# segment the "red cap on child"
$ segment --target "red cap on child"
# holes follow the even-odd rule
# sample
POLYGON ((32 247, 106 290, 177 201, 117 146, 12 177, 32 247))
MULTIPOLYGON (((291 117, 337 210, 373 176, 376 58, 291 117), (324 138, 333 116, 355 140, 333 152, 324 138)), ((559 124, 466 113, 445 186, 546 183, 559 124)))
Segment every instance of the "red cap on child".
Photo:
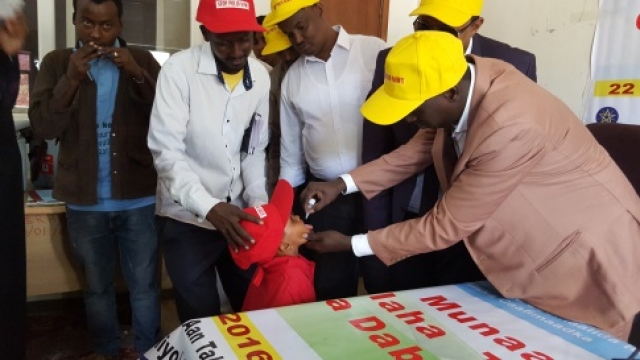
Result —
POLYGON ((217 33, 244 32, 263 32, 266 30, 259 25, 256 19, 255 9, 253 0, 200 0, 197 11, 196 20, 206 27, 210 32, 217 33))
MULTIPOLYGON (((293 189, 289 183, 285 180, 279 180, 275 188, 269 203, 261 206, 246 208, 245 212, 259 218, 263 221, 262 226, 249 221, 241 220, 240 224, 250 235, 255 240, 255 244, 247 250, 240 248, 237 253, 231 249, 231 255, 238 266, 243 269, 248 269, 252 264, 256 263, 260 265, 272 260, 276 255, 284 235, 284 230, 290 217, 293 203, 294 194, 293 189)), ((255 284, 259 285, 262 279, 263 271, 259 265, 253 280, 255 284)))

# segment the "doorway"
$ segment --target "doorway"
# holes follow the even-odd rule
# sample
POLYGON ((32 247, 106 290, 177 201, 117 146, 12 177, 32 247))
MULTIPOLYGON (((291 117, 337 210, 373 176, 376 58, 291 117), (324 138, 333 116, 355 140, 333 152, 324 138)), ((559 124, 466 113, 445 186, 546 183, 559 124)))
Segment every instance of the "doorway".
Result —
POLYGON ((348 33, 377 36, 386 41, 388 24, 389 0, 321 0, 324 10, 323 16, 333 25, 341 24, 348 33))

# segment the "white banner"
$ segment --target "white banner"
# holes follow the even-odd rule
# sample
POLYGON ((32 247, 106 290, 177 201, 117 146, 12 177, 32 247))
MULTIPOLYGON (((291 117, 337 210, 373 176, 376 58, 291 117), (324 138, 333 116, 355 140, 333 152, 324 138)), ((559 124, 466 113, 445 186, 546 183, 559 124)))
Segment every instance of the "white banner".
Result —
POLYGON ((478 283, 429 288, 335 300, 192 320, 187 322, 166 337, 144 355, 141 360, 321 360, 496 360, 517 359, 540 360, 597 360, 626 359, 635 348, 588 325, 570 322, 544 312, 518 300, 502 298, 487 282, 478 283))
POLYGON ((585 123, 603 122, 608 123, 621 123, 640 124, 640 0, 600 0, 599 18, 593 46, 591 64, 591 81, 587 93, 587 102, 583 119, 585 123))

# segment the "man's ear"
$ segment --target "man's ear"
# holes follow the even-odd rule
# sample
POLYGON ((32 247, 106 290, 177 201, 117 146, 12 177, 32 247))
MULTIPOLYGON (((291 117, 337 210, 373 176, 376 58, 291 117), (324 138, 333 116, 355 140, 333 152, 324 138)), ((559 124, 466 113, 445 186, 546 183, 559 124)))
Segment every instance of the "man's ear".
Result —
POLYGON ((479 30, 483 24, 484 23, 484 19, 483 17, 479 17, 474 23, 472 26, 472 28, 473 32, 472 32, 471 36, 474 36, 479 30))
POLYGON ((283 252, 289 249, 291 245, 288 243, 284 241, 280 243, 279 250, 283 252))
POLYGON ((209 32, 208 31, 205 27, 204 25, 200 25, 199 27, 204 39, 204 41, 209 42, 208 35, 209 32))
POLYGON ((314 8, 317 9, 319 16, 322 17, 323 13, 323 6, 321 2, 317 2, 319 3, 314 4, 314 8))
POLYGON ((451 103, 455 102, 459 99, 460 95, 459 87, 457 85, 452 88, 448 90, 443 94, 445 98, 446 99, 451 103))

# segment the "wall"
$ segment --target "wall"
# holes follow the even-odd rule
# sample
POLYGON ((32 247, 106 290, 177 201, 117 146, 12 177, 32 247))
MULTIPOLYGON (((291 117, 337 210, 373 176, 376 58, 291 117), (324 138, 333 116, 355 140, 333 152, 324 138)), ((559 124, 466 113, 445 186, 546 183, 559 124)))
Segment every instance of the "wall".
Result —
POLYGON ((266 15, 270 10, 270 0, 254 0, 255 5, 256 9, 256 14, 259 15, 266 15))
POLYGON ((403 0, 390 0, 388 22, 387 43, 392 45, 403 37, 413 32, 413 24, 414 17, 408 17, 409 13, 415 9, 419 1, 403 0))
POLYGON ((46 54, 55 49, 55 20, 53 15, 55 12, 55 5, 53 1, 39 0, 37 2, 37 30, 38 56, 42 57, 46 54))
POLYGON ((176 19, 190 19, 190 2, 187 0, 157 0, 157 13, 156 44, 162 47, 167 51, 171 52, 190 47, 189 37, 190 39, 189 29, 180 21, 176 21, 176 19))
POLYGON ((482 29, 481 33, 527 50, 535 54, 537 58, 538 82, 565 102, 580 118, 583 112, 584 94, 589 77, 591 49, 598 13, 598 0, 486 0, 484 10, 485 24, 482 29))

